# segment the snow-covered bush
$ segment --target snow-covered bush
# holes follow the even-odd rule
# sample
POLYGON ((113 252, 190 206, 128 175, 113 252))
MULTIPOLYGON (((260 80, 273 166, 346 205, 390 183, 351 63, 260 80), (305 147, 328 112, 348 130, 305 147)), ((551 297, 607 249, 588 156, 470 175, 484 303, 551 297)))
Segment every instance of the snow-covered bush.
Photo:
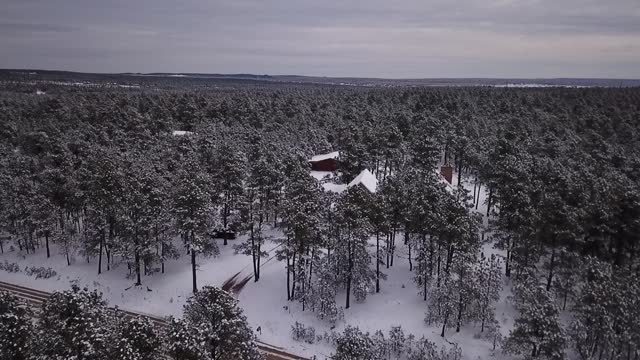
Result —
POLYGON ((310 344, 312 344, 316 341, 315 328, 311 327, 306 327, 302 324, 296 321, 292 328, 291 332, 292 334, 292 338, 297 341, 304 341, 310 344))
POLYGON ((4 260, 4 263, 0 262, 0 270, 3 270, 12 273, 16 273, 21 271, 20 268, 20 267, 17 263, 13 262, 11 262, 11 263, 6 260, 4 260))
POLYGON ((334 346, 335 346, 336 343, 339 336, 339 334, 332 330, 330 333, 329 333, 325 331, 323 335, 321 336, 321 340, 322 340, 328 344, 334 346))
POLYGON ((335 332, 331 333, 337 340, 332 344, 329 340, 332 336, 325 332, 322 337, 325 342, 336 346, 336 353, 333 359, 341 359, 358 360, 362 359, 373 360, 385 360, 389 359, 402 360, 460 360, 462 356, 462 348, 455 343, 450 346, 444 346, 440 348, 433 342, 423 336, 416 340, 415 336, 411 334, 405 335, 401 327, 397 326, 390 329, 388 338, 381 330, 376 331, 374 335, 363 333, 356 327, 347 326, 344 332, 336 336, 335 332))
POLYGON ((56 271, 49 267, 38 267, 33 266, 29 267, 25 267, 25 273, 30 276, 34 276, 35 274, 36 279, 42 278, 44 279, 48 279, 57 275, 56 271))
POLYGON ((438 360, 458 360, 462 359, 462 349, 458 344, 454 344, 449 348, 445 347, 441 348, 440 353, 437 359, 438 360))
POLYGON ((423 336, 419 340, 415 341, 414 345, 407 350, 407 360, 426 360, 437 359, 438 353, 436 345, 432 342, 423 336))
POLYGON ((372 356, 376 359, 382 359, 387 358, 390 353, 389 346, 387 339, 385 339, 384 333, 379 329, 371 338, 373 342, 372 356))
POLYGON ((405 343, 405 336, 401 326, 395 326, 390 329, 389 335, 389 346, 391 351, 395 353, 398 357, 401 356, 404 351, 405 343))
POLYGON ((17 297, 7 292, 0 292, 0 359, 22 360, 27 359, 30 348, 29 340, 31 336, 32 332, 31 314, 28 308, 22 305, 17 297))

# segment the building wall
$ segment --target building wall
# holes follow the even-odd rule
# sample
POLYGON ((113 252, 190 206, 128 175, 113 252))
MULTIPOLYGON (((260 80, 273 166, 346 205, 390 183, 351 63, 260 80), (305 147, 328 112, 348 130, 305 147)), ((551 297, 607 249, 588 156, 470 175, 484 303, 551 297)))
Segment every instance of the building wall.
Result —
POLYGON ((443 177, 451 184, 452 184, 453 172, 453 166, 449 165, 443 165, 441 168, 440 172, 443 177))
POLYGON ((337 170, 337 161, 334 159, 327 159, 323 160, 314 162, 310 162, 312 170, 317 171, 333 171, 337 170))

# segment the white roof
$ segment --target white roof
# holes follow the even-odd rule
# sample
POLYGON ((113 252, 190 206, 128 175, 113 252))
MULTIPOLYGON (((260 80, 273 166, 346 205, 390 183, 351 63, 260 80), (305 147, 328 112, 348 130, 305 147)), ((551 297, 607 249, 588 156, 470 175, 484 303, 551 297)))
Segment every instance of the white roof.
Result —
POLYGON ((326 182, 322 184, 323 189, 326 191, 335 192, 335 193, 339 193, 343 192, 346 188, 347 186, 343 184, 338 184, 330 182, 326 182))
POLYGON ((192 132, 188 131, 178 130, 174 130, 172 134, 175 136, 183 136, 192 134, 192 132))
POLYGON ((377 189, 377 179, 369 170, 365 169, 355 178, 346 186, 351 187, 356 185, 361 184, 369 191, 372 193, 375 193, 377 189))
POLYGON ((339 151, 335 151, 330 153, 317 155, 313 156, 310 161, 313 162, 315 162, 330 159, 337 159, 339 156, 339 151))

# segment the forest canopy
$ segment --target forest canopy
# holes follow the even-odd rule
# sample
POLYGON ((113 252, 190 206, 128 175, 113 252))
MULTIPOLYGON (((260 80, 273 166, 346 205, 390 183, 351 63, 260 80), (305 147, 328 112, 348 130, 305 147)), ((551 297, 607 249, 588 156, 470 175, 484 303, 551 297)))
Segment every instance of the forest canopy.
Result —
POLYGON ((199 257, 214 256, 220 251, 209 238, 213 228, 250 234, 248 242, 238 246, 237 251, 253 256, 255 281, 259 281, 265 227, 273 224, 284 231, 278 259, 287 262, 287 299, 299 302, 333 322, 341 316, 335 300, 337 289, 346 289, 345 309, 350 307, 350 293, 359 301, 380 288, 385 266, 393 265, 396 236, 414 250, 411 278, 429 306, 428 322, 438 322, 444 331, 474 321, 490 327, 492 306, 502 283, 492 277, 496 270, 510 279, 519 319, 504 345, 505 352, 560 360, 571 349, 583 359, 638 359, 640 348, 640 179, 640 88, 355 87, 231 80, 155 79, 116 76, 108 80, 84 80, 76 85, 59 80, 24 81, 13 77, 0 81, 0 231, 11 235, 11 240, 0 240, 3 253, 12 245, 27 253, 56 242, 68 262, 76 250, 85 257, 98 258, 97 271, 108 271, 115 258, 126 260, 138 285, 167 259, 188 251, 193 267, 193 291, 198 291, 195 268, 199 257), (339 150, 341 175, 349 180, 366 168, 375 172, 382 187, 374 194, 350 189, 339 196, 326 193, 308 173, 310 156, 339 150), (473 181, 474 196, 459 188, 450 193, 440 186, 434 171, 442 163, 453 164, 459 182, 473 181), (477 206, 476 186, 488 192, 486 224, 472 210, 477 206), (490 242, 505 253, 501 264, 481 254, 481 246, 490 242), (379 245, 373 255, 366 250, 369 237, 375 237, 379 245), (559 312, 570 312, 570 323, 561 323, 559 312), (171 240, 177 235, 184 249, 171 240), (188 132, 176 137, 175 130, 188 132))

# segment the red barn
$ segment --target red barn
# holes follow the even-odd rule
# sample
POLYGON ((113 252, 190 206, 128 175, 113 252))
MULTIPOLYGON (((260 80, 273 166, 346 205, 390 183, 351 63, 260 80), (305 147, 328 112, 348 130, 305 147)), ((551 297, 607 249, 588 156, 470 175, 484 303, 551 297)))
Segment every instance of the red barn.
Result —
POLYGON ((313 156, 309 161, 312 171, 337 171, 337 163, 339 155, 338 151, 331 153, 313 156))
POLYGON ((441 167, 441 168, 440 174, 450 183, 448 184, 452 184, 453 172, 453 166, 449 164, 446 164, 441 167))

